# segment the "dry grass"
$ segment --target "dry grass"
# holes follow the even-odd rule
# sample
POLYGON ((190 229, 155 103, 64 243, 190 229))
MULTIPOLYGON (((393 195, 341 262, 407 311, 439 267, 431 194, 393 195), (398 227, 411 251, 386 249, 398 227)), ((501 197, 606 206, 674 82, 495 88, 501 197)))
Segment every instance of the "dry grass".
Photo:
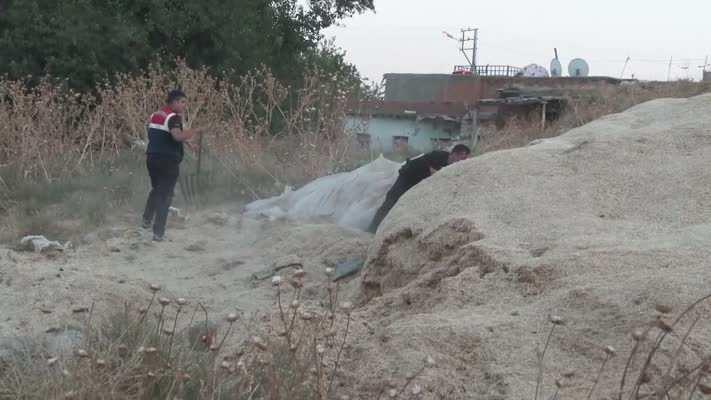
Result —
MULTIPOLYGON (((696 301, 685 309, 675 318, 671 317, 672 308, 665 305, 656 305, 656 316, 647 324, 632 332, 630 336, 633 342, 632 348, 626 359, 624 370, 617 372, 620 382, 614 398, 635 400, 648 399, 693 399, 711 395, 711 358, 703 351, 706 343, 703 328, 698 325, 708 313, 711 294, 696 301)), ((590 382, 587 398, 592 399, 603 374, 613 374, 615 371, 606 371, 609 360, 618 354, 612 346, 601 347, 604 358, 600 369, 590 376, 596 377, 590 382)), ((556 326, 562 324, 562 318, 556 317, 550 321, 552 325, 543 351, 539 353, 538 382, 534 400, 545 398, 542 379, 544 367, 542 361, 556 326)), ((565 377, 561 377, 555 384, 555 392, 551 398, 556 399, 565 394, 565 377)))
POLYGON ((352 307, 348 302, 337 305, 338 287, 329 285, 325 288, 323 306, 304 305, 301 300, 305 276, 303 270, 297 269, 287 278, 275 278, 274 284, 278 307, 274 324, 255 318, 245 322, 237 313, 228 315, 220 326, 210 322, 207 310, 201 304, 189 304, 187 300, 162 298, 159 286, 151 285, 153 296, 147 306, 133 309, 127 305, 123 310, 102 321, 90 311, 82 333, 82 343, 65 354, 50 354, 37 345, 35 351, 19 354, 13 362, 0 363, 0 399, 218 399, 325 400, 334 398, 344 350, 349 337, 352 307), (234 332, 240 323, 247 337, 237 337, 234 332))
POLYGON ((644 102, 661 98, 687 98, 711 91, 711 84, 704 82, 679 81, 669 82, 638 83, 600 89, 575 91, 567 94, 567 106, 559 120, 549 124, 543 131, 538 122, 532 123, 528 121, 513 119, 507 122, 506 127, 500 130, 488 127, 482 128, 477 150, 479 154, 500 150, 523 147, 535 140, 553 137, 607 115, 623 112, 631 107, 644 102))
MULTIPOLYGON (((160 107, 168 90, 180 86, 190 97, 186 125, 204 127, 208 130, 203 139, 202 171, 210 175, 209 187, 201 186, 201 198, 216 201, 253 199, 273 194, 288 185, 300 185, 315 178, 350 167, 359 155, 353 150, 352 139, 344 127, 346 104, 352 87, 316 69, 303 77, 300 88, 296 89, 280 82, 267 70, 254 71, 235 83, 218 79, 202 69, 192 69, 179 61, 177 69, 169 71, 156 64, 140 76, 118 76, 113 85, 98 85, 93 94, 79 94, 45 80, 31 89, 19 81, 0 80, 0 117, 4 122, 0 161, 0 222, 3 234, 0 240, 13 240, 24 234, 59 234, 65 240, 72 239, 71 234, 105 223, 108 214, 121 210, 137 212, 141 207, 148 187, 140 146, 146 139, 146 122, 149 115, 160 107), (66 221, 82 228, 69 232, 60 226, 66 221)), ((196 156, 188 153, 182 168, 185 175, 195 173, 196 156)))
POLYGON ((333 77, 316 70, 303 77, 301 89, 294 89, 279 81, 266 70, 256 71, 244 77, 236 84, 213 77, 206 70, 192 69, 179 62, 177 70, 165 70, 155 64, 142 76, 119 76, 115 85, 98 85, 95 95, 82 95, 52 84, 47 79, 30 90, 20 81, 0 81, 0 118, 4 120, 3 145, 0 149, 0 166, 13 169, 25 179, 42 179, 47 182, 71 175, 91 172, 98 163, 113 160, 132 144, 145 139, 147 116, 161 106, 168 89, 182 87, 189 96, 188 124, 208 128, 204 143, 210 153, 241 174, 262 174, 280 182, 311 179, 331 171, 349 155, 348 139, 343 124, 349 87, 333 77))

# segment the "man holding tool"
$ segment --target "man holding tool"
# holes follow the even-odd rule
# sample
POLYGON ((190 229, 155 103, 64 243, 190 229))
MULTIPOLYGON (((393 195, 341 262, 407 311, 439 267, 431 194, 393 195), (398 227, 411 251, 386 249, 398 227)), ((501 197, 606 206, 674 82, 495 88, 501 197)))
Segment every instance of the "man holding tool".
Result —
POLYGON ((147 167, 151 182, 152 189, 148 198, 143 216, 143 227, 147 229, 153 228, 153 240, 157 242, 165 241, 165 231, 169 210, 172 200, 175 186, 179 176, 179 167, 184 155, 183 144, 185 143, 191 148, 190 140, 201 133, 202 129, 183 129, 183 118, 187 105, 187 96, 180 90, 173 90, 168 94, 165 106, 151 115, 148 125, 147 167))

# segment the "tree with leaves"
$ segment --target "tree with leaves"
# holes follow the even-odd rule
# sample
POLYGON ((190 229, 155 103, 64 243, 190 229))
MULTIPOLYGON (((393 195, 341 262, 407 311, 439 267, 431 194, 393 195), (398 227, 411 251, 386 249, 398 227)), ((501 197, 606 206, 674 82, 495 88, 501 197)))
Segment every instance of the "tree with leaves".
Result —
POLYGON ((97 82, 109 80, 116 74, 140 72, 157 59, 170 64, 179 57, 192 66, 207 66, 215 72, 239 75, 262 65, 269 67, 277 76, 287 80, 297 80, 305 68, 314 64, 331 68, 336 72, 357 76, 357 72, 344 61, 341 52, 331 46, 321 47, 322 31, 343 18, 373 9, 373 0, 309 0, 304 3, 295 0, 0 0, 0 73, 16 78, 50 76, 65 80, 70 87, 81 89, 93 88, 97 82))

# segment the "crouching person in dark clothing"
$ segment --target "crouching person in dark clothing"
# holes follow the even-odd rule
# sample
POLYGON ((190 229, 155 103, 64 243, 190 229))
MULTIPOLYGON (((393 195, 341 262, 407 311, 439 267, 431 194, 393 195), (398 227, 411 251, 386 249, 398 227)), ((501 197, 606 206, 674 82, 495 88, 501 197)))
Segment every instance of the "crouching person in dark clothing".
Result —
POLYGON ((375 233, 381 223, 403 194, 422 181, 446 166, 468 158, 471 153, 469 147, 462 145, 457 145, 452 149, 451 153, 446 151, 435 151, 407 160, 399 172, 398 178, 386 195, 386 199, 376 213, 374 218, 369 227, 367 232, 375 233))
POLYGON ((187 143, 200 132, 196 129, 183 129, 183 115, 186 109, 187 101, 186 95, 181 91, 175 90, 169 93, 165 107, 151 115, 148 128, 147 167, 151 182, 152 189, 149 195, 143 216, 143 227, 147 229, 153 228, 153 241, 165 241, 165 229, 174 191, 179 175, 179 167, 184 155, 183 143, 187 143))

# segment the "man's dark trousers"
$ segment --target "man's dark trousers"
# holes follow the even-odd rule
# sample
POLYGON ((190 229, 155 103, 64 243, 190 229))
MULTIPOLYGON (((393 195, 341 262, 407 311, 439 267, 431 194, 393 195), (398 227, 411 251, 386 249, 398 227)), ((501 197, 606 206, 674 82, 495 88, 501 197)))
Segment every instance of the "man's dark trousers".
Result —
POLYGON ((151 181, 152 189, 149 195, 143 217, 143 221, 148 224, 153 221, 153 231, 156 236, 164 236, 167 219, 175 188, 179 175, 179 169, 180 161, 169 157, 163 157, 152 155, 147 155, 147 167, 151 181))
POLYGON ((367 231, 371 233, 376 233, 379 226, 397 202, 401 196, 414 186, 401 172, 396 181, 387 193, 385 201, 383 203, 376 213, 367 231))

